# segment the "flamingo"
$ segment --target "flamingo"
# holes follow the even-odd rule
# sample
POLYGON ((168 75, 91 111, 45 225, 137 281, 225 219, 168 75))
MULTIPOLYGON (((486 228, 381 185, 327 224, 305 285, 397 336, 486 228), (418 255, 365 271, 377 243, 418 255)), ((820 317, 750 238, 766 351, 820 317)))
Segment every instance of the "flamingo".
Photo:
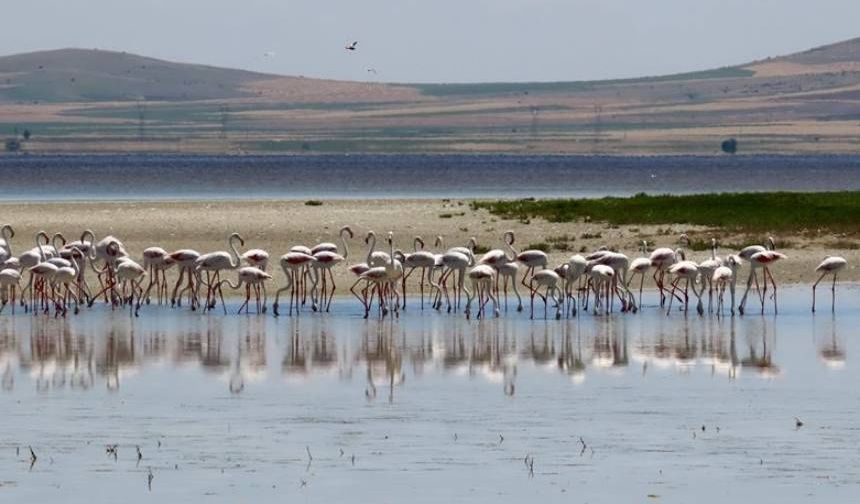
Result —
POLYGON ((195 262, 195 273, 197 281, 197 288, 202 283, 201 278, 201 272, 205 271, 207 274, 207 290, 206 303, 204 307, 204 311, 215 307, 216 303, 215 294, 219 294, 225 314, 227 313, 223 297, 223 293, 220 288, 220 272, 226 270, 232 270, 237 269, 240 265, 240 255, 234 242, 237 241, 244 247, 244 239, 236 232, 230 234, 227 240, 229 252, 221 251, 204 254, 199 257, 195 262))
POLYGON ((310 266, 315 260, 312 255, 301 252, 290 252, 280 257, 279 263, 287 279, 287 284, 276 292, 276 297, 273 306, 273 312, 275 316, 279 316, 279 297, 282 292, 290 290, 290 300, 289 315, 292 315, 293 306, 295 301, 296 313, 299 314, 300 282, 300 276, 304 275, 304 270, 310 266))
POLYGON ((79 277, 77 281, 79 290, 82 289, 87 297, 91 297, 92 292, 86 280, 85 275, 86 267, 94 253, 94 247, 93 243, 95 237, 93 231, 87 229, 82 232, 80 239, 68 243, 59 251, 61 257, 68 259, 77 261, 79 266, 79 277), (74 247, 82 252, 82 257, 72 253, 74 247))
POLYGON ((601 293, 604 293, 604 311, 608 314, 613 291, 612 285, 617 272, 610 266, 592 260, 587 263, 586 272, 589 276, 595 296, 595 301, 593 307, 594 314, 598 314, 598 309, 601 304, 601 293))
MULTIPOLYGON (((416 236, 413 241, 413 245, 414 252, 407 255, 401 254, 402 258, 400 259, 404 268, 410 270, 402 278, 403 303, 402 307, 405 311, 407 302, 406 287, 406 282, 409 276, 417 269, 421 268, 421 276, 419 282, 421 301, 421 309, 424 310, 424 284, 428 274, 428 269, 432 274, 432 270, 435 266, 435 254, 424 250, 425 243, 420 236, 416 236)), ((431 279, 431 296, 433 284, 431 279)))
POLYGON ((498 301, 493 291, 494 287, 494 281, 497 276, 497 270, 493 267, 486 264, 478 264, 469 271, 468 275, 472 285, 472 292, 467 292, 467 302, 464 310, 467 320, 470 316, 470 309, 473 298, 477 295, 478 301, 477 317, 482 319, 487 302, 492 299, 494 316, 499 317, 498 301))
POLYGON ((573 304, 571 308, 573 315, 577 313, 580 295, 582 288, 582 280, 588 264, 586 258, 579 254, 571 256, 568 260, 564 282, 565 288, 565 297, 568 299, 573 299, 573 304), (578 283, 576 297, 572 292, 574 283, 578 283))
MULTIPOLYGON (((371 291, 371 295, 369 300, 365 305, 365 313, 364 318, 368 318, 371 305, 372 306, 374 293, 378 294, 380 312, 383 317, 389 312, 388 307, 390 303, 386 301, 392 294, 397 298, 393 305, 396 312, 399 308, 399 296, 396 291, 395 282, 399 279, 402 274, 402 265, 394 259, 393 240, 392 234, 390 231, 388 235, 388 240, 391 252, 388 256, 388 261, 386 265, 373 267, 369 269, 360 275, 359 279, 366 281, 371 291)), ((372 245, 369 252, 373 250, 372 245)))
POLYGON ((660 292, 660 307, 664 306, 668 289, 665 288, 664 283, 665 275, 669 268, 677 262, 678 258, 689 243, 689 239, 687 234, 681 234, 679 238, 679 247, 674 250, 670 248, 662 247, 654 250, 650 255, 651 265, 655 270, 653 278, 660 292))
POLYGON ((57 269, 57 266, 46 262, 48 257, 53 255, 48 244, 50 239, 45 231, 39 231, 35 236, 36 247, 20 255, 19 260, 21 267, 27 269, 28 273, 28 281, 21 293, 21 302, 23 307, 28 289, 30 292, 31 304, 26 308, 35 311, 35 306, 36 290, 41 288, 41 298, 45 304, 47 302, 44 282, 40 285, 35 285, 37 280, 42 280, 49 279, 57 269), (40 238, 44 238, 45 245, 40 244, 40 238))
POLYGON ((181 306, 181 298, 185 291, 189 291, 189 304, 192 310, 196 310, 199 301, 196 295, 195 274, 195 269, 197 261, 200 257, 200 253, 191 249, 181 249, 169 254, 170 259, 175 262, 179 270, 179 274, 171 294, 171 307, 176 306, 181 306), (187 279, 187 285, 180 291, 179 289, 184 279, 187 279))
POLYGON ((176 262, 166 250, 160 247, 149 247, 143 251, 143 267, 149 272, 149 282, 143 297, 146 303, 150 304, 150 294, 151 290, 155 285, 157 293, 158 303, 160 306, 166 300, 168 287, 166 277, 166 270, 172 267, 176 262))
POLYGON ((746 301, 752 284, 754 279, 758 290, 758 283, 756 271, 759 267, 763 271, 762 275, 764 280, 760 296, 762 313, 764 313, 766 295, 767 291, 767 282, 770 281, 774 291, 772 295, 774 302, 774 313, 778 313, 777 300, 777 286, 768 266, 782 259, 786 259, 787 256, 775 251, 775 242, 772 237, 768 237, 768 247, 764 250, 759 249, 760 246, 752 246, 744 248, 738 255, 743 258, 747 256, 746 258, 750 264, 751 270, 747 281, 747 285, 738 307, 739 313, 744 314, 746 301))
POLYGON ((511 284, 518 301, 517 311, 523 311, 522 299, 518 290, 517 283, 517 276, 519 272, 519 267, 517 263, 516 254, 512 246, 515 242, 515 237, 514 232, 509 230, 503 234, 503 241, 511 253, 510 257, 503 249, 498 249, 490 250, 482 256, 478 263, 488 265, 494 268, 497 272, 495 290, 496 298, 499 294, 499 281, 501 281, 504 293, 505 305, 505 311, 507 311, 507 302, 508 284, 511 284))
POLYGON ((812 312, 815 313, 815 293, 817 285, 823 280, 826 275, 833 275, 832 292, 832 312, 835 312, 835 292, 838 273, 846 267, 847 262, 843 257, 835 256, 827 256, 815 269, 816 272, 821 272, 821 275, 813 285, 812 289, 813 295, 812 312))
MULTIPOLYGON (((60 266, 54 274, 53 281, 61 291, 61 310, 64 317, 68 310, 68 304, 70 297, 74 302, 74 314, 79 314, 80 297, 82 293, 78 282, 80 271, 80 267, 78 261, 72 260, 68 266, 60 266), (75 286, 79 292, 73 293, 71 290, 71 286, 75 286)), ((83 256, 83 252, 79 249, 72 247, 73 255, 83 256)))
POLYGON ((116 271, 116 279, 122 286, 123 291, 128 284, 131 293, 128 299, 130 313, 133 313, 135 317, 139 316, 139 311, 142 303, 143 289, 141 283, 146 275, 146 269, 136 262, 130 259, 117 262, 116 271))
POLYGON ((263 293, 262 310, 259 296, 260 288, 267 280, 271 280, 272 276, 259 268, 250 266, 238 268, 238 275, 238 283, 234 285, 228 278, 218 283, 222 284, 226 283, 229 287, 235 290, 239 288, 244 284, 246 295, 244 303, 239 307, 238 314, 244 308, 247 314, 249 311, 249 304, 251 293, 252 286, 257 294, 256 295, 257 313, 265 313, 266 302, 266 289, 262 289, 263 293))
POLYGON ((534 319, 534 298, 536 294, 543 299, 544 305, 544 317, 546 320, 547 314, 548 297, 552 297, 555 302, 557 311, 556 315, 556 319, 561 318, 561 304, 557 295, 560 291, 558 286, 560 282, 560 277, 555 271, 548 269, 544 269, 534 273, 530 279, 528 287, 530 291, 530 318, 534 319), (546 288, 545 295, 539 293, 540 288, 546 288))
POLYGON ((717 312, 721 315, 724 304, 724 295, 727 285, 730 291, 731 301, 730 311, 733 316, 735 312, 735 294, 737 278, 737 271, 741 263, 741 258, 736 255, 729 255, 724 264, 716 268, 712 275, 712 279, 711 284, 714 285, 718 295, 717 312))
POLYGON ((369 245, 366 262, 361 263, 357 263, 349 266, 348 270, 356 277, 356 281, 352 285, 349 290, 362 304, 366 309, 367 300, 366 295, 368 282, 361 276, 372 268, 369 265, 375 244, 375 239, 372 245, 370 242, 371 233, 366 234, 364 241, 369 245), (355 292, 355 288, 360 282, 365 282, 366 287, 362 291, 362 296, 355 292))
POLYGON ((465 287, 464 282, 467 268, 474 265, 474 257, 469 249, 466 255, 459 250, 451 249, 442 255, 441 261, 444 267, 442 276, 440 278, 439 282, 446 300, 447 311, 450 313, 453 307, 455 310, 459 308, 462 290, 466 291, 467 297, 471 295, 467 287, 465 287), (452 306, 447 285, 448 280, 456 271, 457 277, 454 289, 454 302, 452 306))
MULTIPOLYGON (((642 294, 645 274, 651 269, 652 262, 650 257, 640 257, 633 260, 630 264, 628 271, 630 275, 627 284, 629 286, 636 274, 640 276, 639 297, 639 305, 642 306, 642 294)), ((648 245, 646 240, 641 242, 640 250, 643 254, 648 255, 647 247, 648 245)))
POLYGON ((723 262, 721 258, 717 257, 716 253, 717 247, 717 243, 716 238, 712 238, 711 243, 711 257, 697 265, 700 273, 700 277, 703 284, 702 287, 702 292, 704 292, 704 284, 707 283, 708 287, 708 308, 709 314, 712 310, 712 302, 714 286, 712 280, 713 274, 718 267, 722 266, 723 262))
POLYGON ((14 230, 10 224, 4 224, 0 230, 0 262, 3 262, 12 257, 11 244, 11 240, 15 235, 14 230))
POLYGON ((2 301, 2 305, 0 305, 0 314, 8 303, 11 299, 12 313, 14 316, 16 297, 16 290, 20 290, 20 282, 21 276, 19 270, 12 268, 5 268, 0 271, 0 298, 2 301))
POLYGON ((336 287, 332 270, 334 266, 344 261, 348 258, 349 252, 347 241, 347 235, 350 239, 354 237, 353 232, 349 226, 345 226, 340 229, 339 233, 344 251, 344 255, 337 254, 337 245, 329 243, 319 244, 312 249, 313 256, 315 261, 311 263, 311 266, 316 269, 312 291, 312 297, 315 298, 318 281, 322 277, 322 297, 320 307, 320 311, 324 308, 327 313, 330 309, 330 305, 335 292, 336 287), (327 276, 332 285, 329 293, 326 292, 327 276), (334 245, 334 251, 330 248, 334 245))
POLYGON ((509 245, 510 249, 516 254, 516 260, 521 264, 527 268, 527 269, 521 280, 522 285, 527 288, 532 289, 526 282, 526 280, 529 276, 534 274, 535 268, 539 267, 542 269, 546 269, 548 262, 548 257, 546 253, 540 250, 531 249, 520 252, 513 248, 512 241, 509 245))
MULTIPOLYGON (((105 301, 108 302, 108 296, 107 291, 110 291, 111 302, 114 302, 118 296, 115 290, 116 282, 114 277, 116 264, 119 258, 128 256, 123 244, 119 239, 111 235, 108 235, 93 245, 93 249, 90 257, 90 261, 92 268, 96 273, 102 290, 99 292, 105 294, 105 301), (101 269, 95 269, 95 262, 96 260, 102 260, 106 265, 101 269), (101 279, 106 273, 107 281, 101 279), (116 246, 109 245, 116 242, 116 246), (106 284, 109 288, 104 288, 106 284)), ((92 240, 96 240, 93 235, 92 240)))
MULTIPOLYGON (((630 265, 629 258, 625 255, 621 253, 609 251, 605 251, 604 253, 593 260, 594 263, 606 265, 611 267, 615 273, 612 278, 612 288, 614 292, 620 298, 622 305, 622 312, 631 310, 635 313, 638 309, 636 305, 635 298, 627 286, 628 283, 626 277, 630 265)), ((611 303, 609 307, 611 309, 611 303)))
MULTIPOLYGON (((671 312, 672 302, 674 298, 676 289, 681 280, 685 281, 684 294, 684 311, 687 312, 689 298, 688 293, 691 282, 694 295, 698 298, 697 311, 701 316, 704 312, 701 297, 701 292, 697 290, 695 284, 699 276, 698 264, 692 261, 686 260, 682 250, 681 257, 681 261, 677 262, 669 268, 669 272, 674 278, 671 284, 672 287, 667 312, 668 316, 671 312)), ((702 291, 705 289, 703 285, 702 291)))

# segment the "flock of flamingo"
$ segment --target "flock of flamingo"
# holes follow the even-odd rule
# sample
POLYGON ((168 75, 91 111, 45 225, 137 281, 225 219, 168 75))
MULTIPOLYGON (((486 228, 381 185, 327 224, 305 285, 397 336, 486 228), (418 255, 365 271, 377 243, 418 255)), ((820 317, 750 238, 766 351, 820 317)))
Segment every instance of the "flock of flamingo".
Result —
MULTIPOLYGON (((436 253, 425 250, 424 240, 415 236, 411 253, 396 249, 392 232, 387 233, 388 252, 376 249, 377 236, 370 230, 363 239, 367 249, 364 262, 348 266, 356 278, 349 290, 363 306, 366 319, 375 307, 381 317, 407 308, 407 280, 416 273, 421 310, 427 302, 432 309, 458 312, 462 305, 465 316, 487 317, 489 303, 494 317, 507 310, 509 290, 516 296, 516 311, 524 310, 518 284, 529 291, 530 315, 534 319, 536 297, 543 302, 544 319, 551 304, 557 318, 576 315, 578 311, 611 312, 618 297, 621 312, 638 312, 646 275, 651 273, 660 297, 660 305, 670 315, 675 299, 688 311, 692 292, 698 314, 705 315, 704 296, 707 290, 707 313, 744 313, 749 295, 754 286, 764 314, 769 287, 774 309, 777 313, 777 285, 770 267, 787 256, 777 251, 772 237, 766 244, 749 246, 723 259, 717 256, 717 242, 713 238, 710 257, 701 262, 687 260, 688 237, 681 234, 677 248, 658 248, 648 253, 648 242, 641 242, 642 256, 634 259, 603 247, 587 256, 577 254, 553 269, 546 253, 540 250, 517 251, 513 231, 504 232, 501 248, 490 250, 479 258, 475 255, 476 239, 472 237, 466 245, 444 249, 442 236, 435 238, 436 253), (734 296, 741 266, 745 261, 750 266, 745 289, 737 306, 734 296), (638 298, 630 286, 639 275, 638 298), (728 309, 724 297, 729 292, 728 309)), ((253 295, 257 313, 267 313, 267 283, 274 278, 267 271, 270 254, 258 248, 239 252, 246 242, 237 232, 227 237, 228 250, 206 253, 185 249, 169 252, 158 246, 143 250, 141 263, 132 259, 119 239, 109 235, 97 241, 93 231, 85 230, 78 240, 69 242, 60 232, 50 236, 42 230, 35 235, 35 246, 15 257, 10 244, 16 232, 8 223, 0 229, 0 314, 10 302, 13 314, 17 301, 27 312, 65 316, 71 307, 76 314, 83 303, 90 307, 101 298, 115 308, 127 306, 136 317, 144 304, 180 306, 185 302, 192 310, 215 310, 219 299, 226 315, 223 288, 245 289, 245 298, 238 311, 249 313, 253 295), (165 272, 175 267, 179 274, 171 290, 165 272), (91 287, 86 274, 91 271, 97 277, 98 289, 91 287), (237 282, 220 277, 229 271, 237 272, 237 282)), ((306 308, 328 312, 336 290, 333 268, 349 259, 348 241, 355 237, 351 228, 345 225, 339 232, 341 247, 334 243, 320 243, 313 247, 295 246, 278 260, 287 281, 276 293, 272 313, 280 315, 280 295, 289 291, 289 316, 306 308)), ((832 275, 832 311, 835 307, 836 276, 847 264, 844 258, 830 256, 815 269, 821 275, 812 287, 814 313, 816 287, 828 275, 832 275)))

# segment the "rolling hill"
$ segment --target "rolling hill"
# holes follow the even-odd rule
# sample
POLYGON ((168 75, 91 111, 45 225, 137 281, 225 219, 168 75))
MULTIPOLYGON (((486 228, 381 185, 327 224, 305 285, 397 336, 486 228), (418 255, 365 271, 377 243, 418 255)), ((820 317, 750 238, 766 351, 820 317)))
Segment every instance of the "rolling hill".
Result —
POLYGON ((16 134, 27 127, 34 135, 24 148, 32 152, 154 151, 160 152, 467 152, 631 154, 674 153, 714 154, 726 137, 737 137, 741 153, 790 152, 860 153, 860 37, 798 53, 728 67, 670 75, 599 81, 449 84, 392 84, 338 81, 283 76, 172 62, 112 51, 66 49, 0 57, 0 137, 16 134))

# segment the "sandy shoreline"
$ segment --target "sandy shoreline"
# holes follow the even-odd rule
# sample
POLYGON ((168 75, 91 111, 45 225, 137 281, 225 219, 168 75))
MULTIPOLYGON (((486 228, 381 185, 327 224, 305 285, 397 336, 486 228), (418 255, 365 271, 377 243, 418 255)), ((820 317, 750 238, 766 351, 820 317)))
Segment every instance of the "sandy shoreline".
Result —
MULTIPOLYGON (((307 206, 304 201, 268 201, 86 202, 41 203, 0 203, 4 223, 10 223, 16 231, 11 250, 16 255, 34 246, 33 235, 39 230, 64 233, 68 239, 77 239, 83 229, 91 228, 99 238, 109 233, 119 237, 134 258, 138 260, 144 248, 157 245, 169 250, 190 248, 203 252, 226 250, 226 237, 235 230, 244 236, 247 248, 262 248, 269 252, 273 261, 270 268, 278 285, 284 282, 276 259, 298 243, 310 246, 322 241, 336 241, 338 228, 348 223, 357 235, 350 243, 348 263, 363 262, 367 251, 362 238, 369 229, 380 235, 393 230, 398 249, 411 250, 413 236, 423 236, 430 250, 436 234, 444 236, 446 247, 465 244, 470 236, 475 236, 481 246, 499 249, 503 231, 510 229, 516 232, 518 249, 539 242, 557 243, 568 250, 555 250, 550 253, 551 263, 558 264, 583 247, 590 251, 602 245, 613 247, 633 258, 638 256, 637 243, 644 239, 656 246, 675 246, 679 232, 688 232, 696 238, 710 238, 712 231, 689 225, 611 227, 604 223, 552 223, 535 219, 528 223, 498 218, 483 210, 471 210, 466 200, 352 200, 326 201, 320 206, 307 206)), ((827 255, 841 255, 849 261, 849 266, 840 276, 840 280, 860 281, 860 250, 832 249, 839 237, 823 236, 815 239, 780 235, 777 239, 791 243, 789 247, 781 250, 789 257, 774 268, 775 277, 782 283, 811 283, 817 278, 813 268, 827 255)), ((351 275, 344 266, 335 271, 339 294, 344 294, 351 275)), ((743 243, 746 236, 718 235, 723 243, 743 243)), ((689 259, 701 261, 708 257, 708 251, 691 252, 689 259)), ((724 256, 730 251, 722 248, 719 253, 724 256)), ((378 247, 387 246, 381 238, 378 247)))

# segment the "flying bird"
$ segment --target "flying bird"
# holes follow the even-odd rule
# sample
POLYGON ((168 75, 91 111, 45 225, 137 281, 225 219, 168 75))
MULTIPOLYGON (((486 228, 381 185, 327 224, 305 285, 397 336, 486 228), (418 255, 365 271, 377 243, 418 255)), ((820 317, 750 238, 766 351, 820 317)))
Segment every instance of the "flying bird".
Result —
POLYGON ((267 58, 271 58, 276 56, 276 53, 273 51, 267 51, 263 53, 263 56, 267 58))
POLYGON ((365 70, 369 73, 371 73, 375 75, 379 73, 377 71, 375 68, 369 67, 365 70))
POLYGON ((353 51, 357 50, 358 41, 355 41, 350 44, 345 45, 345 49, 349 51, 353 51))

